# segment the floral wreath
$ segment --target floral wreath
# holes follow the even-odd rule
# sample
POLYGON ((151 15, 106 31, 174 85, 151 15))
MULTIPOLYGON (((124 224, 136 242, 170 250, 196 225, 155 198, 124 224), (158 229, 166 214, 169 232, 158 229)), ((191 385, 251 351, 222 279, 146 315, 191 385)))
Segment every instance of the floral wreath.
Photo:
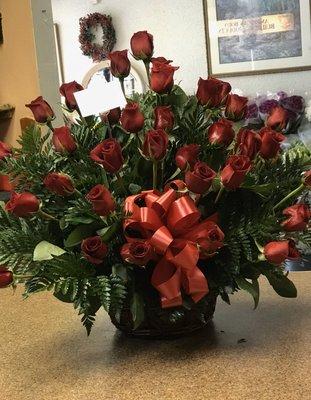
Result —
POLYGON ((106 59, 108 53, 111 52, 116 42, 115 30, 111 21, 111 16, 102 14, 96 12, 88 15, 79 19, 80 31, 79 37, 80 47, 84 55, 92 58, 94 62, 99 61, 106 59), (92 41, 95 39, 95 35, 91 32, 91 28, 95 27, 98 25, 102 26, 103 32, 102 38, 103 42, 102 46, 92 41))

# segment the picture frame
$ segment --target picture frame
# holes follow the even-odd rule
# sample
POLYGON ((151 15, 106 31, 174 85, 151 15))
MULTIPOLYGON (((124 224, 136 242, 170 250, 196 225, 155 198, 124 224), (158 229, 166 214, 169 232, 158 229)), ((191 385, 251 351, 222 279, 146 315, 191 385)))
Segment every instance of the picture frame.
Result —
POLYGON ((311 0, 203 0, 203 6, 205 27, 208 74, 219 77, 249 75, 309 70, 311 69, 311 0))

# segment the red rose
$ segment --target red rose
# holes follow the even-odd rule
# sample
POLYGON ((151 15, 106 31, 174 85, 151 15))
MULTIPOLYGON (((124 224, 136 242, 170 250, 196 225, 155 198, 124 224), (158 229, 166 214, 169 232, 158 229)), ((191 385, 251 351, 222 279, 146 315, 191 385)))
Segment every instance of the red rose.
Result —
POLYGON ((223 185, 227 188, 232 190, 237 189, 241 185, 243 181, 245 176, 251 167, 251 163, 249 157, 244 155, 233 155, 227 158, 226 165, 221 172, 221 180, 223 185))
POLYGON ((217 250, 224 246, 224 234, 217 224, 211 220, 205 220, 197 229, 191 230, 190 234, 186 238, 195 242, 199 245, 200 254, 200 258, 203 259, 208 258, 214 255, 217 250))
POLYGON ((27 192, 20 193, 12 192, 10 200, 6 203, 5 208, 7 211, 13 214, 18 217, 26 217, 30 216, 35 213, 39 210, 40 202, 36 196, 31 193, 27 192))
POLYGON ((24 105, 29 108, 32 112, 35 120, 39 123, 47 123, 47 122, 52 120, 55 116, 55 115, 52 109, 48 103, 44 100, 42 96, 40 96, 33 101, 29 104, 24 105))
POLYGON ((127 50, 124 50, 120 51, 116 51, 109 53, 108 58, 111 62, 111 67, 110 65, 112 75, 118 78, 124 78, 128 76, 130 72, 131 66, 129 59, 128 60, 127 50))
POLYGON ((246 113, 247 109, 247 105, 248 99, 247 97, 243 97, 236 94, 229 94, 227 98, 225 112, 226 117, 231 120, 236 121, 243 119, 246 113))
POLYGON ((5 143, 4 142, 0 141, 0 160, 5 159, 3 158, 8 157, 12 155, 12 151, 10 147, 5 143))
POLYGON ((267 127, 266 128, 262 128, 259 132, 260 133, 262 142, 259 154, 265 159, 269 159, 274 158, 278 155, 280 149, 280 145, 283 140, 285 140, 285 136, 278 132, 271 129, 271 128, 267 127))
POLYGON ((140 110, 138 103, 132 102, 128 103, 127 104, 123 110, 121 115, 120 122, 123 128, 124 129, 128 132, 133 133, 137 133, 143 128, 144 124, 144 116, 142 112, 140 110))
POLYGON ((311 212, 309 206, 305 204, 295 204, 283 210, 283 215, 289 217, 281 224, 285 231, 301 231, 305 230, 311 217, 311 212))
POLYGON ((0 288, 5 288, 10 285, 13 281, 13 276, 12 272, 8 270, 5 266, 0 266, 0 288))
POLYGON ((170 106, 158 106, 154 109, 155 119, 155 123, 154 128, 157 129, 162 129, 168 131, 168 132, 173 128, 174 124, 174 115, 172 111, 170 106))
POLYGON ((61 95, 65 97, 65 102, 67 107, 70 111, 79 110, 76 100, 74 96, 74 93, 79 91, 84 90, 83 86, 76 82, 77 81, 73 81, 71 82, 62 84, 59 90, 61 95))
POLYGON ((185 182, 189 190, 197 194, 202 194, 206 192, 210 187, 214 178, 216 177, 216 173, 204 162, 197 162, 194 166, 193 171, 187 171, 185 175, 185 182))
POLYGON ((229 83, 219 80, 215 78, 210 77, 205 80, 200 78, 198 82, 198 87, 197 91, 196 96, 198 100, 201 105, 206 105, 211 108, 218 107, 222 105, 225 101, 228 95, 231 90, 231 86, 229 83))
POLYGON ((154 63, 152 62, 157 62, 161 63, 168 64, 172 63, 172 60, 168 60, 164 57, 160 57, 162 56, 158 57, 155 57, 151 58, 151 62, 154 63))
POLYGON ((86 199, 90 202, 92 203, 93 211, 97 214, 101 216, 105 216, 109 214, 111 212, 115 210, 115 202, 108 189, 104 186, 100 184, 98 184, 90 190, 90 192, 86 195, 86 199))
POLYGON ((151 59, 153 52, 154 47, 153 44, 153 36, 146 31, 139 31, 134 34, 131 39, 130 42, 132 53, 135 59, 139 60, 148 61, 151 59))
POLYGON ((150 80, 150 85, 152 90, 160 94, 166 93, 170 92, 174 84, 174 79, 173 81, 174 72, 180 67, 174 67, 168 64, 162 63, 156 61, 152 63, 151 75, 150 80))
POLYGON ((208 137, 210 142, 214 144, 217 144, 227 146, 233 141, 235 134, 234 130, 232 127, 232 122, 227 120, 223 118, 221 119, 211 125, 208 130, 208 137))
POLYGON ((176 153, 175 160, 177 167, 181 169, 183 171, 189 167, 191 170, 195 164, 198 160, 198 156, 200 149, 200 145, 196 144, 191 144, 181 147, 176 153))
POLYGON ((239 153, 239 154, 247 156, 252 160, 253 160, 259 151, 261 147, 261 141, 262 143, 261 137, 258 133, 252 130, 241 128, 239 132, 238 133, 236 143, 236 147, 239 153))
POLYGON ((82 253, 85 258, 90 262, 93 264, 101 264, 106 256, 107 255, 108 249, 106 245, 102 240, 100 236, 93 236, 95 237, 90 237, 83 240, 81 246, 82 253))
POLYGON ((294 240, 289 239, 291 240, 276 241, 268 243, 264 247, 264 254, 268 262, 274 264, 279 265, 283 263, 286 259, 293 260, 299 259, 300 257, 299 251, 296 249, 294 240))
POLYGON ((149 130, 145 135, 143 146, 143 152, 146 157, 152 160, 157 161, 162 160, 166 154, 168 145, 168 136, 165 131, 161 129, 155 130, 149 130))
POLYGON ((121 110, 120 107, 118 107, 113 109, 105 113, 101 114, 100 115, 101 119, 104 123, 108 123, 112 126, 118 123, 120 119, 121 114, 121 110))
POLYGON ((66 152, 70 153, 76 150, 77 146, 69 128, 66 126, 62 126, 64 127, 55 128, 53 132, 52 140, 54 147, 56 151, 62 153, 66 152))
POLYGON ((124 261, 130 263, 141 266, 145 265, 152 259, 153 253, 151 245, 147 242, 139 241, 135 241, 133 242, 124 244, 121 250, 121 256, 124 261))
POLYGON ((4 175, 0 174, 0 191, 5 191, 10 192, 14 190, 14 186, 13 183, 10 182, 10 177, 8 175, 4 175))
POLYGON ((266 121, 266 125, 272 129, 279 130, 281 130, 285 128, 287 124, 288 118, 288 112, 281 106, 277 106, 272 109, 270 114, 266 121))
POLYGON ((74 193, 75 189, 72 182, 71 178, 67 175, 62 173, 61 173, 54 172, 50 173, 44 178, 43 183, 48 190, 58 195, 63 196, 68 196, 74 193))
POLYGON ((122 150, 120 145, 116 139, 106 139, 92 150, 90 154, 91 159, 97 163, 102 165, 107 172, 111 173, 115 173, 119 171, 123 164, 124 160, 122 154, 122 150))
POLYGON ((303 180, 304 185, 308 187, 311 187, 311 170, 307 171, 304 173, 303 180))

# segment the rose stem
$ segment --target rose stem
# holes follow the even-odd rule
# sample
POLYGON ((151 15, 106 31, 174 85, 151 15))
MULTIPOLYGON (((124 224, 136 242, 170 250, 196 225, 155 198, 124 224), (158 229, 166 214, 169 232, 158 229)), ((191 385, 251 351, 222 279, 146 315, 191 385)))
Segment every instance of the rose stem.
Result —
POLYGON ((148 80, 149 85, 150 87, 150 61, 144 61, 144 63, 145 67, 148 80))
POLYGON ((113 138, 112 133, 112 129, 108 119, 108 115, 107 118, 108 122, 107 120, 108 132, 109 138, 113 138))
POLYGON ((153 161, 153 189, 156 189, 157 187, 157 183, 158 167, 158 163, 157 161, 153 161))
POLYGON ((300 186, 295 189, 291 192, 278 203, 273 207, 273 211, 274 211, 282 205, 288 200, 292 197, 299 194, 304 188, 304 184, 301 184, 300 186))
POLYGON ((121 176, 119 172, 116 173, 117 180, 125 195, 127 195, 127 191, 122 177, 121 176))
POLYGON ((77 108, 77 111, 82 122, 86 125, 87 125, 87 123, 84 117, 83 117, 79 108, 77 108))
POLYGON ((122 91, 124 95, 125 99, 126 97, 124 83, 124 78, 122 77, 123 78, 119 78, 120 83, 121 85, 122 91))
POLYGON ((224 186, 222 184, 219 190, 214 203, 216 204, 219 200, 224 190, 224 186))
POLYGON ((57 221, 57 218, 56 218, 49 214, 43 211, 41 210, 43 209, 39 209, 38 212, 42 217, 48 219, 57 221))
POLYGON ((53 132, 54 132, 54 129, 51 121, 50 120, 46 122, 47 127, 53 132))

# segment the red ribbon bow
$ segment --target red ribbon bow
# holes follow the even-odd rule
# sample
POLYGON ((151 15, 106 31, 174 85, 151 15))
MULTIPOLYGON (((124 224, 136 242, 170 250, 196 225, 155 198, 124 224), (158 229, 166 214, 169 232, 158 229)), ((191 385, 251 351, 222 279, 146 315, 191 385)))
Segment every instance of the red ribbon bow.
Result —
POLYGON ((125 237, 129 243, 140 240, 146 241, 153 247, 157 261, 151 280, 152 285, 158 290, 161 296, 161 305, 165 308, 182 305, 181 287, 196 303, 205 296, 209 291, 207 280, 197 265, 200 256, 199 241, 207 237, 206 230, 216 224, 209 219, 199 223, 201 215, 194 202, 187 194, 181 194, 169 187, 168 190, 162 194, 156 191, 145 191, 137 195, 129 196, 125 201, 125 212, 131 215, 124 222, 125 237))

